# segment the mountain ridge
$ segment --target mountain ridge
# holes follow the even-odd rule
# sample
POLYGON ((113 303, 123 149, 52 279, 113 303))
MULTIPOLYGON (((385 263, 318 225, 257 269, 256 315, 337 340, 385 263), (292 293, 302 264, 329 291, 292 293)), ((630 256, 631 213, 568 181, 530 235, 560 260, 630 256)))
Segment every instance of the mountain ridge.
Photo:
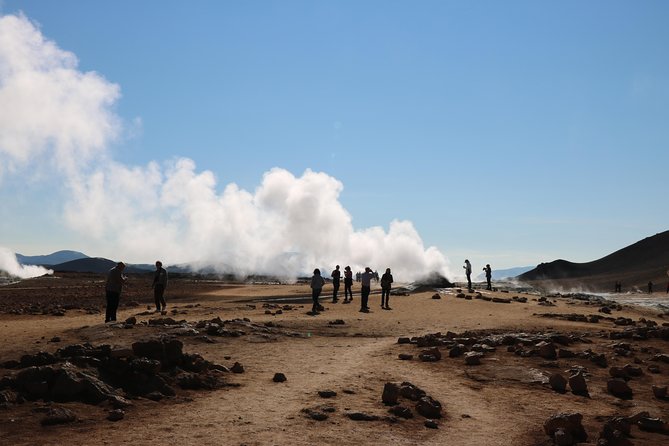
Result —
POLYGON ((516 277, 518 281, 542 288, 556 290, 613 291, 616 282, 622 282, 624 290, 633 290, 646 289, 649 281, 655 284, 665 284, 669 278, 667 272, 669 265, 669 230, 643 239, 594 261, 579 263, 572 262, 562 259, 540 264, 535 268, 516 277))

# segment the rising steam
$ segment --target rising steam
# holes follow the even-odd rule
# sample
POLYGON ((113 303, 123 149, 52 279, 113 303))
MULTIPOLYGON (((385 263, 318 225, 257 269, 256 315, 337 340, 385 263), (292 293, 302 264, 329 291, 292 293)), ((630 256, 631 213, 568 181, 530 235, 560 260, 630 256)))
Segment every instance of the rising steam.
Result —
POLYGON ((159 258, 167 264, 185 263, 213 268, 221 272, 274 274, 289 278, 319 268, 350 265, 354 270, 368 266, 380 270, 391 267, 396 280, 413 280, 434 271, 449 277, 448 261, 435 247, 425 247, 411 221, 391 221, 387 230, 379 226, 358 230, 353 227, 351 216, 338 200, 344 185, 326 173, 307 170, 298 176, 278 167, 266 172, 255 191, 246 191, 232 182, 221 188, 214 172, 198 170, 194 161, 186 158, 165 162, 152 162, 145 166, 128 166, 112 161, 106 147, 119 133, 121 121, 111 109, 119 97, 119 88, 97 74, 78 72, 76 56, 59 48, 42 36, 38 28, 23 16, 0 16, 0 104, 12 103, 12 108, 0 106, 0 176, 26 170, 35 164, 39 155, 50 154, 46 158, 55 160, 53 174, 62 177, 67 198, 63 206, 65 222, 84 239, 113 253, 114 258, 140 262, 150 262, 159 258))
POLYGON ((30 265, 21 265, 17 260, 15 254, 6 248, 0 247, 0 271, 3 271, 7 273, 11 276, 18 277, 23 279, 53 274, 53 271, 40 266, 30 265))

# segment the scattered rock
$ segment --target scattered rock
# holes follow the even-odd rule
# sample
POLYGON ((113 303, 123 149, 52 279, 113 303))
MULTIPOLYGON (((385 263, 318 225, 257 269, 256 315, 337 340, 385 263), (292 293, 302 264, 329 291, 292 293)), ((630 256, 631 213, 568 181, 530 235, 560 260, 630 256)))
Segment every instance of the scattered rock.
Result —
POLYGON ((658 418, 643 417, 638 420, 637 423, 640 429, 644 431, 664 434, 669 433, 669 429, 666 423, 662 420, 658 418))
POLYGON ((234 373, 238 373, 236 374, 244 373, 245 371, 243 365, 238 362, 235 362, 233 366, 229 369, 234 373))
POLYGON ((394 383, 389 382, 384 385, 382 396, 382 400, 384 404, 389 405, 397 405, 400 394, 400 389, 398 385, 394 383))
POLYGON ((579 413, 560 413, 550 417, 544 424, 544 431, 549 437, 555 441, 556 432, 559 430, 563 431, 559 435, 560 441, 564 441, 567 437, 571 439, 571 443, 560 443, 572 445, 579 442, 585 442, 588 437, 582 425, 582 420, 583 416, 579 413))
POLYGON ((323 421, 327 419, 328 415, 325 413, 319 410, 311 408, 306 408, 301 410, 304 413, 310 418, 317 421, 323 421))
POLYGON ((68 409, 63 407, 53 407, 48 410, 45 416, 40 423, 45 426, 70 423, 76 421, 77 418, 75 413, 68 409))
POLYGON ((555 373, 550 376, 549 381, 550 386, 553 390, 561 393, 565 393, 567 388, 568 380, 559 373, 555 373))
POLYGON ((380 419, 380 417, 378 416, 365 413, 361 412, 351 412, 353 413, 348 413, 347 415, 351 420, 358 421, 376 421, 380 419))
POLYGON ((538 352, 539 356, 545 359, 551 359, 549 360, 557 359, 557 351, 555 346, 553 343, 549 342, 542 341, 536 345, 538 352))
POLYGON ((409 354, 402 353, 398 355, 398 356, 400 360, 411 360, 413 359, 413 355, 409 354))
POLYGON ((467 352, 465 355, 465 364, 468 365, 480 365, 481 363, 481 359, 483 358, 483 354, 479 352, 467 352))
POLYGON ((440 350, 436 347, 432 347, 432 348, 424 350, 419 355, 419 357, 422 361, 427 362, 435 362, 440 360, 442 356, 440 350))
POLYGON ((322 398, 331 398, 336 396, 338 394, 334 391, 330 390, 321 390, 323 391, 318 391, 318 395, 322 398))
POLYGON ((403 382, 400 387, 400 395, 405 398, 406 398, 412 401, 418 401, 422 397, 426 395, 426 392, 414 385, 408 382, 403 382))
POLYGON ((408 419, 413 418, 413 413, 410 408, 401 405, 397 405, 388 410, 390 411, 389 412, 398 417, 405 418, 403 419, 408 419))
POLYGON ((418 401, 416 405, 416 411, 423 416, 427 418, 441 418, 441 411, 442 407, 440 402, 436 400, 429 396, 422 396, 418 401))
POLYGON ((439 425, 438 424, 435 420, 430 419, 426 419, 424 423, 424 426, 431 429, 438 429, 439 425))
POLYGON ((568 380, 569 381, 569 385, 573 394, 583 396, 589 396, 589 394, 586 382, 584 375, 582 371, 578 371, 570 376, 568 380))
POLYGON ((117 409, 110 411, 107 417, 107 420, 114 422, 119 421, 123 419, 125 415, 124 411, 120 409, 117 409))
POLYGON ((278 372, 274 374, 273 381, 278 383, 281 382, 285 382, 287 379, 285 375, 285 374, 278 372))
POLYGON ((624 399, 632 399, 633 395, 632 389, 631 389, 624 379, 614 378, 607 381, 607 391, 613 395, 619 398, 624 399))
POLYGON ((667 399, 667 393, 668 387, 666 386, 661 386, 653 385, 652 388, 653 393, 656 399, 667 399))

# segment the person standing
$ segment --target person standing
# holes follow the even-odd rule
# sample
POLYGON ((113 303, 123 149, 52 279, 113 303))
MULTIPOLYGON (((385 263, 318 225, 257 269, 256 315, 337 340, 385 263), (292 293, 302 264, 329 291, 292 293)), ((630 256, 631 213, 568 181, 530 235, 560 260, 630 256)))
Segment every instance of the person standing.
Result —
POLYGON ((350 266, 346 266, 344 270, 344 276, 345 298, 343 302, 346 304, 352 302, 353 295, 352 292, 353 277, 352 272, 350 266))
POLYGON ((386 310, 392 310, 389 306, 389 299, 391 288, 391 284, 393 283, 393 279, 390 268, 387 268, 385 272, 382 276, 380 280, 381 283, 382 293, 381 307, 386 310))
POLYGON ((364 272, 360 275, 361 285, 361 307, 360 312, 369 312, 368 301, 369 296, 371 291, 371 281, 374 275, 370 267, 366 267, 364 272))
POLYGON ((490 264, 486 264, 486 265, 483 269, 485 272, 486 280, 487 284, 486 289, 491 291, 492 289, 491 282, 492 272, 490 264))
POLYGON ((472 289, 471 275, 472 269, 471 264, 468 259, 465 260, 465 264, 463 267, 465 270, 466 275, 468 284, 468 289, 471 293, 472 289))
POLYGON ((654 282, 650 281, 648 283, 648 294, 652 294, 653 292, 653 283, 654 282))
POLYGON ((154 288, 154 299, 156 307, 156 312, 164 312, 166 309, 166 303, 164 297, 164 293, 167 286, 168 278, 167 270, 162 267, 162 261, 156 261, 155 266, 156 266, 156 270, 154 274, 154 279, 152 285, 153 290, 154 288))
POLYGON ((106 290, 106 310, 105 323, 110 322, 116 322, 116 314, 119 304, 122 288, 127 279, 123 274, 126 265, 122 262, 118 262, 108 273, 105 290, 106 290))
POLYGON ((332 303, 337 303, 338 301, 338 291, 340 287, 340 281, 341 275, 340 266, 336 265, 335 271, 334 269, 331 274, 333 286, 333 298, 332 303))
POLYGON ((313 303, 312 310, 312 314, 315 315, 319 314, 319 308, 321 307, 318 300, 325 282, 318 268, 316 268, 313 273, 310 286, 312 290, 312 297, 313 303))

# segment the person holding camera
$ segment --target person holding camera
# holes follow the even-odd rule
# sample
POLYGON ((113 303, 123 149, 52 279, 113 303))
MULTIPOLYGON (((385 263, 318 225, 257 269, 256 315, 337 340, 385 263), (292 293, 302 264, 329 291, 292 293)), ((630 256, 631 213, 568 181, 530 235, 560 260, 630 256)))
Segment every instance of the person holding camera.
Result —
POLYGON ((487 284, 486 289, 488 290, 492 290, 491 283, 491 276, 492 274, 491 267, 489 264, 485 264, 487 265, 483 268, 483 271, 485 271, 485 273, 487 284))

